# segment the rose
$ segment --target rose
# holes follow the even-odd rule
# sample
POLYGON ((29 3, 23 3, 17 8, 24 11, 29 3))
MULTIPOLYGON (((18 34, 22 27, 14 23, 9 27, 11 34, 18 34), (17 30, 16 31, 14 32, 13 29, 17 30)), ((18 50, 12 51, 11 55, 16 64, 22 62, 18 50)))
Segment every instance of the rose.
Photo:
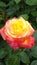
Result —
POLYGON ((5 25, 1 30, 1 34, 4 40, 5 40, 9 43, 7 44, 14 49, 16 49, 20 47, 21 48, 31 48, 34 44, 34 39, 35 41, 34 37, 32 37, 33 32, 34 34, 34 30, 28 21, 26 21, 21 17, 19 18, 14 18, 10 20, 7 21, 5 25))

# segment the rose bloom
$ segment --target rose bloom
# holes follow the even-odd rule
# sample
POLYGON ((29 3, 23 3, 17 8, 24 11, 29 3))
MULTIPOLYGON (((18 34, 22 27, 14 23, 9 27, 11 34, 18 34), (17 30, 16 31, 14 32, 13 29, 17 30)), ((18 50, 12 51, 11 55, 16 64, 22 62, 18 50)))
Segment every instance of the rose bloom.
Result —
POLYGON ((30 47, 34 46, 34 41, 35 41, 34 37, 32 37, 33 32, 34 34, 34 30, 28 21, 24 20, 21 16, 20 18, 14 18, 10 20, 7 21, 5 25, 1 30, 1 34, 4 40, 6 40, 9 46, 15 50, 19 48, 32 48, 30 47))

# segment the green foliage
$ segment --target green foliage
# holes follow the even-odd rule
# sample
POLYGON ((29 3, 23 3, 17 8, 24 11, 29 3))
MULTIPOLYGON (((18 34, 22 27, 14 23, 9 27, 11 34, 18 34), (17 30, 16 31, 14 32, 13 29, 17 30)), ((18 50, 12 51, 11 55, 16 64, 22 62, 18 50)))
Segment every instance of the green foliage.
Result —
POLYGON ((30 64, 33 65, 37 65, 37 60, 35 60, 30 64))
POLYGON ((29 64, 30 63, 29 58, 25 52, 21 52, 20 55, 20 60, 24 63, 29 64))
POLYGON ((0 7, 6 7, 6 4, 4 2, 0 2, 0 7))
POLYGON ((32 14, 32 15, 37 17, 37 11, 34 11, 30 13, 32 14))
POLYGON ((6 59, 5 61, 6 65, 20 65, 20 61, 19 56, 16 55, 18 54, 9 54, 9 55, 6 59))
POLYGON ((36 24, 37 22, 37 16, 36 18, 36 24))
POLYGON ((27 14, 23 14, 19 16, 22 17, 26 20, 28 20, 29 16, 27 14))
POLYGON ((0 62, 0 65, 4 65, 3 62, 0 62))
POLYGON ((22 0, 14 0, 16 3, 17 4, 22 0))
POLYGON ((37 46, 36 46, 32 48, 31 51, 31 55, 35 58, 37 58, 37 46))
POLYGON ((37 0, 25 0, 27 2, 25 3, 31 6, 34 5, 37 5, 37 0))
POLYGON ((32 35, 36 38, 35 39, 37 43, 37 31, 34 31, 36 32, 32 35))
POLYGON ((8 52, 4 49, 2 47, 0 50, 0 59, 4 58, 8 52))
MULTIPOLYGON (((26 20, 30 22, 34 29, 37 30, 37 0, 0 0, 0 28, 2 28, 5 24, 6 20, 10 19, 14 17, 22 17, 26 20)), ((22 65, 24 64, 21 64, 21 62, 25 64, 24 65, 37 65, 37 32, 36 30, 33 36, 35 37, 35 44, 33 48, 30 49, 26 49, 24 52, 24 49, 19 49, 14 51, 13 49, 9 47, 7 43, 3 40, 1 36, 0 37, 0 65, 22 65)))

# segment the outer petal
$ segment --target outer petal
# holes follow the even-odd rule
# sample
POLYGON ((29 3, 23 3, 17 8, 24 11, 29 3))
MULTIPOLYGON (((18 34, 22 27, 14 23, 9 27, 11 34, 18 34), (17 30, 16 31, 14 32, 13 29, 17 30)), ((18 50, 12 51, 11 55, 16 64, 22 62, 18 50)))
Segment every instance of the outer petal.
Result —
POLYGON ((1 35, 5 41, 6 38, 5 29, 5 25, 0 31, 1 35))
POLYGON ((1 29, 0 32, 1 34, 1 29))
POLYGON ((14 41, 7 40, 8 45, 15 50, 19 48, 17 43, 12 42, 14 41))
POLYGON ((30 36, 26 36, 28 37, 24 38, 24 42, 19 44, 19 47, 24 48, 30 48, 34 46, 35 38, 30 36), (29 41, 27 41, 28 38, 29 41), (26 40, 26 38, 27 38, 27 39, 26 40))
POLYGON ((25 20, 21 17, 19 18, 24 22, 26 29, 25 37, 27 35, 32 35, 35 31, 29 22, 25 20))
POLYGON ((6 40, 9 46, 15 50, 19 48, 19 44, 24 42, 24 38, 12 38, 12 40, 11 40, 8 38, 10 37, 6 38, 6 40))
POLYGON ((1 36, 2 36, 4 40, 6 40, 9 46, 15 50, 18 48, 19 48, 17 43, 16 42, 15 38, 13 38, 6 34, 5 32, 7 32, 5 26, 0 30, 1 36))

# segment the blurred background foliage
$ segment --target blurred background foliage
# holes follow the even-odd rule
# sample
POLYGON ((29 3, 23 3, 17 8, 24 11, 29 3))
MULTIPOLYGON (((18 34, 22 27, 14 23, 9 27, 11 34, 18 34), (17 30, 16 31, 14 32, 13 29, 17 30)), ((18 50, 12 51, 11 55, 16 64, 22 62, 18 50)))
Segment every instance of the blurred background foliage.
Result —
MULTIPOLYGON (((22 16, 24 19, 29 21, 35 30, 37 30, 37 0, 0 0, 0 28, 2 28, 5 24, 7 20, 13 18, 14 17, 18 17, 22 16)), ((23 49, 19 49, 15 51, 8 46, 6 42, 6 41, 3 40, 1 36, 0 37, 0 65, 37 65, 37 31, 36 31, 33 36, 34 36, 36 40, 35 41, 35 46, 34 47, 30 49, 25 49, 27 50, 23 49)))

